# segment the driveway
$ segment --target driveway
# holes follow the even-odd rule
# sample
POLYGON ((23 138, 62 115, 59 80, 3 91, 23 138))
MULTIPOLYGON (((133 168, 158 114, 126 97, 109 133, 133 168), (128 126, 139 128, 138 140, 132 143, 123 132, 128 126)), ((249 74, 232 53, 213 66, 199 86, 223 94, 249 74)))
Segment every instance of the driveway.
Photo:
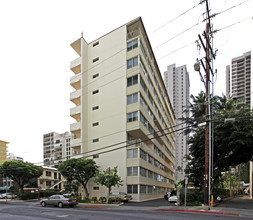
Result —
POLYGON ((230 198, 225 200, 217 206, 220 207, 228 208, 243 209, 249 209, 253 210, 253 200, 248 196, 237 196, 239 197, 230 198))

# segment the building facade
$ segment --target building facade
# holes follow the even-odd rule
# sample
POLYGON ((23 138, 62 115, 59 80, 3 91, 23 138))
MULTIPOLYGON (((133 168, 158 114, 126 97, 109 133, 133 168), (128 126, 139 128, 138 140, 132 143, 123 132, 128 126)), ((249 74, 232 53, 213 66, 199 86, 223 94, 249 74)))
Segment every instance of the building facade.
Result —
POLYGON ((250 106, 250 93, 251 87, 250 89, 251 79, 251 53, 250 51, 243 54, 243 55, 232 59, 231 63, 230 74, 226 74, 226 90, 229 91, 229 97, 238 99, 238 103, 249 104, 250 106))
MULTIPOLYGON (((138 18, 89 43, 82 37, 71 44, 78 57, 70 63, 70 68, 74 74, 69 81, 74 90, 70 95, 70 100, 74 106, 70 111, 70 115, 76 121, 70 125, 70 130, 76 138, 71 139, 70 145, 74 152, 74 157, 93 158, 102 171, 110 167, 118 167, 118 173, 124 183, 118 190, 131 194, 134 200, 138 201, 161 197, 166 191, 174 189, 175 173, 175 160, 174 113, 161 75, 157 64, 141 18, 138 18)), ((91 196, 106 196, 106 188, 95 184, 90 180, 88 188, 91 196)))
POLYGON ((59 171, 55 168, 44 166, 42 166, 43 170, 43 174, 37 179, 38 188, 41 190, 51 189, 58 190, 63 190, 63 182, 64 180, 62 176, 59 171))
POLYGON ((57 168, 59 163, 60 163, 70 158, 72 154, 72 150, 70 147, 70 139, 74 136, 67 132, 61 134, 54 132, 49 132, 51 133, 44 134, 43 137, 43 149, 44 165, 46 166, 53 167, 57 168))
MULTIPOLYGON (((185 118, 189 117, 189 113, 186 109, 189 105, 190 91, 190 87, 189 74, 185 65, 178 67, 174 64, 167 66, 167 71, 164 72, 164 80, 170 99, 171 99, 176 118, 176 130, 183 129, 186 125, 181 122, 180 118, 185 118)), ((188 153, 188 143, 187 145, 188 135, 183 134, 183 130, 175 133, 176 141, 176 181, 183 180, 185 176, 185 172, 184 171, 186 167, 187 163, 186 162, 185 157, 188 153)))
POLYGON ((3 162, 7 160, 7 152, 8 146, 6 146, 10 143, 0 140, 0 164, 5 163, 3 162))

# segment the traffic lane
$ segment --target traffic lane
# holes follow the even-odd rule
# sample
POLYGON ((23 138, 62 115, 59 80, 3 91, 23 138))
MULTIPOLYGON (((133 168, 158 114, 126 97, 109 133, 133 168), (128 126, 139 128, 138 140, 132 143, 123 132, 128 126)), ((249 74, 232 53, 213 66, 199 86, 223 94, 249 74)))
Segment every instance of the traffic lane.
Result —
MULTIPOLYGON (((135 210, 117 210, 113 209, 103 210, 81 209, 72 208, 44 207, 35 206, 31 207, 31 206, 28 207, 24 205, 22 207, 13 205, 9 204, 11 205, 0 206, 1 217, 0 219, 9 220, 49 220, 64 219, 87 220, 97 220, 101 219, 106 220, 116 219, 133 220, 131 219, 140 220, 146 220, 153 219, 158 220, 162 219, 185 220, 201 220, 205 217, 205 220, 212 220, 217 219, 218 215, 199 214, 183 213, 159 212, 135 210)), ((231 216, 222 216, 222 220, 231 220, 231 216)), ((241 219, 240 216, 236 219, 241 219)), ((242 218, 245 220, 248 218, 242 218)))
POLYGON ((137 202, 130 201, 123 204, 123 206, 135 206, 148 207, 152 207, 169 206, 176 206, 175 203, 171 203, 166 200, 163 198, 159 199, 151 200, 147 201, 137 202))

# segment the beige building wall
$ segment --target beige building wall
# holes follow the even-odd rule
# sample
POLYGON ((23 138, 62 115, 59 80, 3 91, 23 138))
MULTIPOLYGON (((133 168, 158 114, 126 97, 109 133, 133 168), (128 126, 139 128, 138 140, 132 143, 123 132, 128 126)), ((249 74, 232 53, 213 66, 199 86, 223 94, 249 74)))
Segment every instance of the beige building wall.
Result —
MULTIPOLYGON (((90 43, 86 42, 82 37, 70 45, 77 52, 78 58, 71 62, 70 67, 74 74, 70 79, 70 83, 74 90, 70 95, 70 100, 74 103, 69 113, 76 121, 70 125, 70 131, 75 135, 75 139, 71 140, 71 146, 76 157, 94 158, 101 171, 111 167, 118 166, 118 172, 123 181, 123 186, 116 189, 131 194, 136 201, 161 197, 167 189, 174 187, 174 173, 175 141, 174 134, 169 134, 156 139, 155 137, 173 130, 174 120, 174 114, 158 68, 141 19, 139 18, 126 24, 90 43), (137 93, 138 101, 127 105, 127 96, 137 93), (160 179, 166 178, 167 182, 147 177, 148 171, 158 174, 160 179), (138 167, 138 176, 129 176, 127 172, 132 167, 138 167), (127 51, 127 43, 137 40, 139 46, 127 51), (133 149, 138 152, 136 158, 127 158, 127 153, 133 149), (162 170, 148 162, 148 155, 152 156, 153 161, 160 161, 155 164, 160 165, 162 170), (137 65, 128 69, 128 61, 136 57, 137 65), (127 123, 127 117, 136 111, 137 119, 127 123), (138 82, 128 87, 128 82, 135 75, 138 82), (140 101, 140 96, 149 106, 149 110, 144 108, 140 101), (141 65, 148 69, 149 64, 153 71, 143 72, 141 65), (137 187, 138 193, 130 193, 130 187, 137 187), (144 55, 140 47, 141 42, 146 51, 144 55), (146 177, 140 175, 141 171, 145 173, 142 168, 146 169, 146 177), (145 91, 140 81, 145 84, 149 92, 145 91), (146 161, 139 156, 146 153, 146 161), (143 193, 148 191, 148 185, 150 193, 143 193), (154 88, 150 87, 151 83, 154 88), (158 154, 158 147, 160 156, 158 154)), ((107 189, 90 181, 89 186, 90 197, 95 196, 106 196, 107 189)))
POLYGON ((64 189, 63 184, 64 179, 63 177, 57 169, 55 168, 50 167, 42 166, 43 170, 43 174, 39 177, 37 181, 38 185, 38 188, 40 188, 40 190, 53 189, 59 190, 63 190, 64 189))
POLYGON ((4 163, 7 159, 7 152, 8 146, 6 145, 10 143, 0 140, 0 164, 4 163))

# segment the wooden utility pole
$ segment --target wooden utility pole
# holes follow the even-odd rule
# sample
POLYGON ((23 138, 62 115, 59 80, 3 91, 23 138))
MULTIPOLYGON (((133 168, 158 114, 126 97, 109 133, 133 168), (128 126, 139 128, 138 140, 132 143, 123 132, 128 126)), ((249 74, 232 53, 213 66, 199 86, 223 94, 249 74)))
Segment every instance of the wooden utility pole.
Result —
POLYGON ((210 18, 209 11, 208 0, 206 0, 206 16, 207 14, 206 23, 206 35, 205 33, 206 42, 206 86, 205 84, 206 90, 206 107, 205 112, 206 116, 205 117, 206 121, 205 136, 205 179, 204 198, 204 204, 208 206, 210 209, 210 160, 209 155, 210 157, 210 117, 210 67, 210 45, 209 41, 210 27, 210 18))

